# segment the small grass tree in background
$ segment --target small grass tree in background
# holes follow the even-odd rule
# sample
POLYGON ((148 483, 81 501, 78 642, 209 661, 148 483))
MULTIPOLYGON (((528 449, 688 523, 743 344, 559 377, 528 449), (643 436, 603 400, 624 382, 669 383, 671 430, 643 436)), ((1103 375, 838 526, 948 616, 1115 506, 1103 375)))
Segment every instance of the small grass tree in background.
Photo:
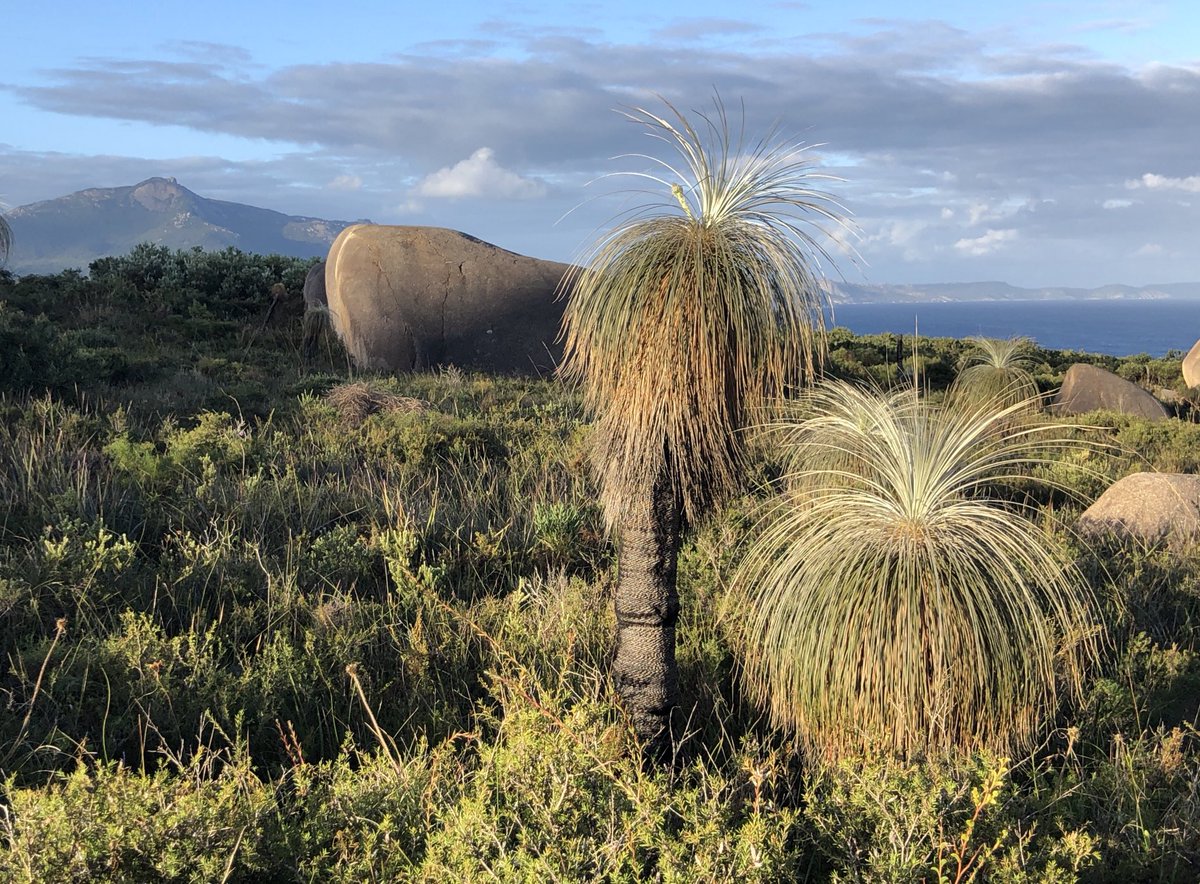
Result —
POLYGON ((1039 409, 1041 405, 1038 388, 1032 373, 1034 342, 1026 337, 999 339, 983 337, 969 337, 965 339, 973 345, 963 358, 958 375, 951 389, 951 396, 970 398, 979 401, 991 401, 1006 405, 1024 401, 1032 408, 1039 409))
POLYGON ((804 146, 771 136, 750 145, 734 132, 718 97, 714 117, 699 115, 695 124, 668 103, 664 117, 637 107, 625 115, 676 151, 682 164, 636 155, 657 165, 660 174, 630 173, 663 185, 666 205, 649 205, 598 239, 563 285, 569 294, 563 321, 565 352, 560 376, 581 384, 586 404, 597 417, 593 452, 607 525, 618 534, 620 550, 613 679, 649 755, 662 758, 670 747, 669 712, 679 704, 674 638, 679 605, 674 576, 682 529, 739 487, 744 455, 743 431, 760 406, 790 383, 812 373, 822 350, 824 293, 817 271, 824 252, 822 223, 845 224, 839 206, 815 184, 830 177, 814 172, 804 146))
POLYGON ((800 399, 796 416, 772 426, 787 459, 788 492, 768 511, 734 580, 747 683, 778 724, 795 730, 814 753, 827 758, 878 750, 904 755, 980 746, 1002 751, 1026 745, 1056 706, 1057 681, 1065 672, 1072 685, 1097 648, 1094 604, 1085 582, 1051 536, 1016 506, 988 495, 995 483, 1044 461, 1053 448, 1079 445, 1065 428, 1033 422, 1027 401, 1000 406, 982 399, 935 406, 919 396, 916 385, 888 393, 828 381, 800 399))

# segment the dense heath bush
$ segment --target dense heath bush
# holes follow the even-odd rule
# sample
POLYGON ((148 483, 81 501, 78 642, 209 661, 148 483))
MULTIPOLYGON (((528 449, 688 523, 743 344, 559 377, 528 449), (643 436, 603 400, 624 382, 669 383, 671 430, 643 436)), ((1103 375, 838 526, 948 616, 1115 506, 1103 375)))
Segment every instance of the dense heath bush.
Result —
MULTIPOLYGON (((1101 669, 1027 757, 865 758, 826 766, 806 757, 741 695, 727 586, 763 491, 753 491, 689 531, 678 569, 683 606, 678 646, 687 725, 674 767, 647 772, 635 761, 630 728, 607 685, 614 564, 587 461, 588 428, 576 397, 551 382, 443 372, 393 378, 353 377, 381 391, 429 403, 422 412, 371 414, 352 426, 323 396, 352 377, 333 339, 305 359, 299 311, 280 304, 265 322, 276 282, 297 299, 308 262, 227 252, 177 252, 148 245, 78 273, 0 279, 0 881, 11 881, 1038 881, 1191 881, 1200 877, 1200 554, 1075 544, 1079 564, 1101 601, 1110 637, 1101 669)), ((1080 494, 1038 498, 1044 530, 1066 535, 1077 509, 1113 479, 1142 468, 1197 471, 1197 425, 1185 420, 1156 424, 1101 413, 1089 421, 1109 447, 1064 456, 1047 469, 1080 494)), ((829 373, 886 384, 919 367, 936 398, 953 377, 968 343, 883 335, 859 337, 833 330, 829 373)), ((1035 349, 1032 373, 1044 392, 1084 357, 1144 384, 1178 388, 1178 359, 1115 359, 1035 349)), ((776 481, 780 467, 764 449, 753 467, 761 486, 776 481)))

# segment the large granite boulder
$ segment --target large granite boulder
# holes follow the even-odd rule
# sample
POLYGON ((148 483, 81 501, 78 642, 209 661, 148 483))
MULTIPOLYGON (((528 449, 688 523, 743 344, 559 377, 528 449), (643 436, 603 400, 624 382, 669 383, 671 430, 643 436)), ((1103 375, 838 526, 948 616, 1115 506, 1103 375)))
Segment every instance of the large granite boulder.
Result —
POLYGON ((1101 409, 1115 411, 1154 420, 1166 420, 1169 416, 1167 410, 1149 392, 1109 371, 1090 364, 1074 364, 1067 372, 1062 386, 1051 404, 1051 411, 1057 414, 1081 414, 1101 409))
POLYGON ((1148 543, 1166 542, 1172 545, 1186 545, 1200 540, 1200 475, 1143 472, 1126 476, 1112 485, 1078 520, 1077 527, 1082 534, 1092 536, 1111 534, 1148 543))
POLYGON ((307 273, 303 286, 303 298, 306 311, 327 309, 326 284, 326 261, 319 261, 307 273))
POLYGON ((1188 386, 1193 388, 1200 387, 1200 340, 1198 340, 1183 359, 1182 368, 1183 379, 1188 386))
POLYGON ((555 345, 564 305, 555 292, 569 265, 520 256, 456 231, 436 227, 357 225, 345 229, 332 244, 326 262, 326 292, 331 323, 357 367, 371 370, 404 371, 451 364, 464 368, 502 373, 539 373, 552 371, 561 350, 555 345))

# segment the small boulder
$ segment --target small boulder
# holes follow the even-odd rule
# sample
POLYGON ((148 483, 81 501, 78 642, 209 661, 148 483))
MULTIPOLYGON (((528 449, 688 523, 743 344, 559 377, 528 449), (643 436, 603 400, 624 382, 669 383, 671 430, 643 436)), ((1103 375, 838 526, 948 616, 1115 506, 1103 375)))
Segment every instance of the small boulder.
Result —
POLYGON ((326 270, 326 261, 320 261, 309 270, 304 281, 303 290, 304 305, 306 311, 319 310, 323 311, 327 309, 326 282, 325 276, 326 270))
POLYGON ((1143 472, 1129 475, 1116 482, 1080 516, 1076 526, 1082 535, 1094 537, 1110 534, 1151 544, 1165 542, 1175 546, 1191 544, 1200 539, 1200 475, 1143 472))
POLYGON ((1166 420, 1169 416, 1163 405, 1144 389, 1100 367, 1088 364, 1074 364, 1067 372, 1062 386, 1051 404, 1051 412, 1062 415, 1081 414, 1101 409, 1115 411, 1152 420, 1166 420))
POLYGON ((322 260, 317 263, 307 272, 303 286, 303 301, 304 305, 303 322, 302 352, 305 359, 310 360, 316 357, 322 334, 330 326, 326 288, 326 261, 322 260))
POLYGON ((1175 390, 1163 387, 1158 387, 1152 393, 1158 401, 1171 408, 1177 408, 1183 405, 1187 401, 1185 397, 1175 390))
POLYGON ((1182 372, 1185 383, 1192 388, 1200 387, 1200 339, 1193 346, 1184 358, 1182 364, 1182 372))

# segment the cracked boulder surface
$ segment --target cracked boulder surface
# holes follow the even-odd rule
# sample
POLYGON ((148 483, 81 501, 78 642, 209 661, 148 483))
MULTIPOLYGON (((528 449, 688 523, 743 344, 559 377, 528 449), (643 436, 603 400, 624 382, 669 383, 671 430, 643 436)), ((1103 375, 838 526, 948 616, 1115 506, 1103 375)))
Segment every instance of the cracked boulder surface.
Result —
POLYGON ((510 374, 546 374, 552 371, 562 349, 555 343, 565 302, 556 299, 558 285, 570 265, 518 255, 452 229, 421 226, 355 225, 343 230, 330 248, 325 267, 325 286, 331 323, 358 369, 392 372, 418 370, 453 364, 465 369, 510 374))

